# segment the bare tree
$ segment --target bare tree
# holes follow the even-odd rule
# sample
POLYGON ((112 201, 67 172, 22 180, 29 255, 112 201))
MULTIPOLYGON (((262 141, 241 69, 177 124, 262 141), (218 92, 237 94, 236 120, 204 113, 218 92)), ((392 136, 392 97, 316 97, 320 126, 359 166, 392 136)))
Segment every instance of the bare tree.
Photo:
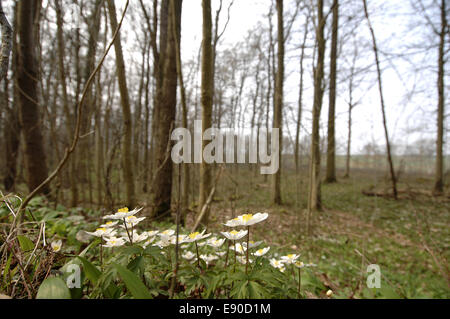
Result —
MULTIPOLYGON (((36 55, 36 51, 39 45, 38 38, 40 10, 42 3, 41 1, 24 0, 19 3, 18 20, 18 31, 19 40, 18 51, 17 82, 19 98, 20 112, 20 119, 25 142, 25 159, 28 175, 27 183, 30 190, 32 190, 39 186, 46 178, 48 174, 48 168, 46 162, 46 156, 43 145, 43 139, 41 130, 38 95, 38 85, 39 73, 36 55)), ((50 195, 50 187, 47 185, 41 189, 45 195, 50 195)))
POLYGON ((336 91, 336 82, 337 56, 338 34, 339 6, 339 0, 334 0, 333 3, 332 36, 330 59, 330 77, 329 100, 328 126, 327 139, 327 152, 326 173, 325 182, 330 183, 336 182, 336 159, 335 148, 336 150, 335 141, 335 125, 336 91))
MULTIPOLYGON (((211 0, 202 0, 203 16, 202 41, 201 82, 201 94, 202 116, 202 134, 207 129, 211 127, 212 123, 213 81, 214 81, 213 66, 212 28, 211 7, 211 0)), ((200 170, 199 204, 199 214, 201 213, 202 209, 206 202, 211 189, 211 166, 205 162, 202 155, 200 170)), ((204 224, 208 224, 209 214, 209 210, 207 207, 207 210, 204 214, 202 220, 204 224)), ((202 154, 203 156, 203 151, 208 142, 202 138, 202 154)))
POLYGON ((380 98, 383 123, 386 144, 387 154, 387 159, 388 161, 393 193, 394 198, 396 199, 398 198, 397 189, 397 182, 395 174, 391 152, 391 148, 387 126, 387 122, 386 118, 384 97, 383 94, 382 79, 377 47, 376 42, 375 34, 369 18, 366 0, 363 0, 364 10, 365 16, 370 30, 372 41, 372 46, 375 57, 378 81, 378 86, 380 98))
MULTIPOLYGON (((116 58, 117 74, 120 93, 124 125, 124 135, 122 151, 123 171, 126 188, 127 205, 132 208, 135 204, 135 196, 131 149, 132 135, 132 125, 129 96, 126 80, 125 67, 120 36, 117 36, 114 43, 116 58)), ((118 22, 117 24, 116 10, 114 0, 108 0, 108 5, 111 28, 113 31, 117 29, 118 22)))

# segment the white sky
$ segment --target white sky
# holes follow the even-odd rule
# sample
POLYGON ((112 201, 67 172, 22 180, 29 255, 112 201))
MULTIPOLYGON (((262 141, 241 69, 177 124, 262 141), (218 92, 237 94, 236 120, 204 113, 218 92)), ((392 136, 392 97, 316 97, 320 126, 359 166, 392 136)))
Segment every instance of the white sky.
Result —
MULTIPOLYGON (((419 96, 405 104, 405 96, 408 90, 412 90, 412 80, 408 74, 407 65, 397 60, 393 62, 396 66, 397 72, 389 64, 385 58, 381 57, 383 72, 383 87, 391 142, 403 144, 409 144, 420 138, 435 138, 436 109, 437 103, 435 98, 437 94, 435 74, 426 74, 425 83, 428 87, 428 93, 432 98, 422 100, 419 96), (427 127, 420 132, 410 131, 415 127, 424 125, 427 127), (406 88, 402 81, 407 83, 406 88)), ((416 34, 404 36, 411 24, 411 19, 402 14, 410 10, 409 0, 393 1, 378 1, 369 1, 369 10, 374 5, 381 6, 382 10, 371 16, 380 50, 389 52, 398 51, 399 46, 417 36, 416 34)), ((384 135, 377 84, 372 81, 372 88, 365 96, 360 105, 354 109, 352 132, 353 139, 352 152, 359 152, 367 142, 375 141, 380 145, 384 145, 384 135)), ((231 10, 231 16, 229 24, 218 50, 243 39, 249 29, 256 25, 258 21, 263 21, 268 25, 266 16, 270 7, 270 0, 235 0, 231 10)), ((183 5, 182 26, 182 44, 183 60, 188 60, 197 55, 201 39, 202 15, 201 0, 185 0, 183 5)), ((288 43, 286 56, 285 104, 296 105, 298 97, 298 62, 299 50, 289 50, 290 45, 288 43)), ((347 104, 342 98, 338 98, 336 127, 338 151, 342 152, 346 144, 347 128, 347 104)), ((326 135, 326 124, 328 113, 328 94, 325 90, 324 97, 324 105, 322 109, 322 136, 326 135)), ((300 43, 301 40, 301 24, 295 24, 292 31, 300 43)), ((224 0, 221 18, 222 24, 226 19, 226 9, 229 1, 224 0)), ((304 81, 311 82, 310 62, 308 62, 304 81)), ((368 28, 365 22, 360 26, 361 32, 369 40, 368 28)), ((306 109, 310 112, 312 105, 312 99, 305 98, 304 103, 306 109)), ((347 96, 346 88, 338 87, 338 92, 343 98, 347 96)), ((372 52, 368 52, 367 57, 369 65, 375 60, 372 52)), ((305 96, 312 96, 312 88, 306 84, 305 96)), ((289 1, 285 1, 285 14, 289 14, 293 8, 288 6, 289 1)), ((212 0, 213 16, 220 1, 212 0)), ((328 41, 325 58, 329 60, 329 43, 328 41)), ((301 133, 309 135, 309 123, 305 123, 307 130, 301 133)), ((305 113, 306 121, 310 121, 311 116, 305 113)), ((443 152, 450 153, 450 149, 447 145, 443 152)), ((376 75, 373 71, 369 77, 375 79, 376 75)), ((292 135, 295 127, 291 124, 290 129, 292 135)), ((289 41, 295 44, 294 38, 289 41)), ((276 26, 276 18, 274 18, 274 26, 276 26)), ((355 92, 356 98, 359 93, 355 92)))

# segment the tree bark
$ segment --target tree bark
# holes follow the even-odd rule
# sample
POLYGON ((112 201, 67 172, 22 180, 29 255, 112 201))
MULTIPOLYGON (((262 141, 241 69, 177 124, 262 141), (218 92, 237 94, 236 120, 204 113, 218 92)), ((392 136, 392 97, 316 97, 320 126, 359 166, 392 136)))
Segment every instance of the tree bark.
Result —
POLYGON ((333 5, 332 33, 332 37, 330 59, 330 79, 329 102, 328 124, 327 141, 327 151, 326 174, 325 182, 330 183, 336 182, 335 149, 335 116, 336 94, 336 86, 337 52, 338 30, 339 5, 338 0, 334 0, 333 5))
MULTIPOLYGON (((132 138, 131 115, 129 98, 126 80, 125 67, 122 50, 120 35, 115 39, 114 43, 116 58, 117 74, 120 94, 121 98, 121 104, 123 116, 124 129, 124 133, 122 151, 123 179, 124 178, 126 189, 126 199, 128 207, 133 208, 135 204, 135 199, 134 180, 131 153, 132 138)), ((114 0, 107 0, 110 18, 110 21, 112 32, 117 29, 117 20, 114 0)))
POLYGON ((282 203, 281 192, 281 171, 282 163, 281 159, 282 149, 282 141, 283 137, 282 130, 282 119, 283 97, 284 67, 284 34, 283 11, 283 0, 276 0, 277 16, 277 42, 278 46, 277 59, 277 69, 275 87, 275 96, 274 111, 273 128, 279 128, 279 153, 277 154, 278 158, 279 168, 277 172, 272 177, 272 202, 278 205, 282 203))
POLYGON ((444 53, 446 31, 448 26, 446 16, 446 4, 445 0, 441 0, 440 10, 441 16, 441 30, 439 36, 440 39, 438 53, 438 76, 437 85, 438 89, 437 130, 436 153, 436 160, 435 177, 433 194, 438 195, 442 194, 444 190, 443 167, 443 148, 444 126, 444 113, 445 95, 444 91, 445 87, 444 82, 444 68, 445 64, 444 53))
MULTIPOLYGON (((17 84, 19 92, 20 118, 25 144, 25 162, 28 174, 27 178, 27 182, 29 190, 33 190, 45 180, 48 174, 48 168, 46 162, 46 156, 43 145, 43 139, 41 131, 40 116, 37 90, 38 86, 39 72, 36 57, 36 51, 39 45, 38 41, 39 19, 40 10, 42 5, 41 1, 28 0, 24 0, 19 3, 18 31, 19 41, 17 74, 18 72, 17 84)), ((49 197, 51 188, 47 185, 42 188, 42 193, 49 197)))
POLYGON ((161 46, 161 50, 165 49, 165 54, 160 56, 164 56, 163 61, 163 72, 161 92, 161 98, 158 100, 156 113, 158 117, 155 139, 155 153, 156 165, 155 178, 154 210, 153 212, 155 217, 170 217, 172 186, 172 162, 170 158, 170 150, 167 146, 172 144, 171 139, 171 132, 175 122, 177 95, 177 79, 176 56, 176 46, 174 34, 176 34, 179 42, 180 33, 181 15, 181 10, 182 0, 175 1, 176 28, 176 32, 173 31, 173 24, 168 22, 168 18, 172 15, 172 10, 169 5, 169 0, 167 0, 168 12, 166 24, 167 22, 167 43, 161 46))
MULTIPOLYGON (((212 112, 213 90, 213 58, 212 35, 211 0, 202 0, 203 16, 202 38, 201 85, 202 124, 202 133, 212 125, 212 112)), ((199 208, 199 214, 207 199, 211 189, 211 167, 203 159, 203 151, 208 142, 202 139, 202 159, 200 167, 199 208)), ((200 221, 207 225, 209 217, 209 207, 200 221)))
POLYGON ((369 17, 368 13, 366 0, 363 1, 365 16, 367 20, 369 27, 372 39, 373 51, 374 52, 377 71, 378 82, 378 86, 380 98, 382 114, 385 137, 387 152, 387 158, 389 166, 393 194, 396 201, 398 197, 397 190, 396 179, 391 152, 389 137, 388 133, 384 99, 382 87, 382 80, 379 60, 378 56, 378 52, 375 35, 369 17))
POLYGON ((313 113, 312 133, 311 142, 309 189, 307 223, 308 234, 310 232, 311 212, 321 210, 321 198, 320 165, 320 137, 319 133, 320 123, 320 114, 322 106, 323 92, 322 84, 324 73, 324 66, 325 44, 324 34, 325 20, 323 13, 323 0, 318 0, 318 20, 316 32, 317 52, 318 53, 316 66, 314 72, 314 90, 313 113))

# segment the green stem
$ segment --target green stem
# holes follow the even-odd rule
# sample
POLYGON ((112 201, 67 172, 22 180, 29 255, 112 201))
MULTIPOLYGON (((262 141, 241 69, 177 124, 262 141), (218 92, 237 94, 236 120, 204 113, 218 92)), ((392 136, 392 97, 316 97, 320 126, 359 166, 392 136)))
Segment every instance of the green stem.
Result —
POLYGON ((199 261, 199 253, 197 241, 195 241, 196 250, 197 256, 197 265, 200 269, 201 267, 199 261))
POLYGON ((130 241, 131 245, 133 244, 132 239, 132 237, 131 237, 126 224, 127 224, 125 218, 123 218, 124 225, 128 236, 130 241))
POLYGON ((246 256, 246 275, 247 273, 248 266, 249 260, 249 246, 250 226, 247 226, 248 233, 247 235, 247 239, 246 256))
POLYGON ((302 298, 301 297, 300 290, 301 292, 301 268, 298 268, 298 278, 299 276, 298 281, 298 299, 302 298))

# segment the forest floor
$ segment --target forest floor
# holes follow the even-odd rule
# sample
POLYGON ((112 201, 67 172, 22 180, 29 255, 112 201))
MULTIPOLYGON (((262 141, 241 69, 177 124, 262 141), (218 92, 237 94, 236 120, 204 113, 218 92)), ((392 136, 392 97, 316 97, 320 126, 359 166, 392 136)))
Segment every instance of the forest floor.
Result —
POLYGON ((300 183, 304 176, 297 177, 294 173, 284 175, 282 189, 283 205, 275 206, 270 204, 271 199, 270 180, 247 170, 232 173, 238 185, 237 190, 226 176, 223 177, 212 207, 210 231, 224 230, 222 223, 233 215, 233 206, 236 214, 264 211, 269 213, 268 221, 255 227, 252 239, 263 240, 269 245, 274 245, 286 252, 301 253, 300 260, 317 264, 316 273, 326 286, 331 288, 343 297, 374 297, 374 291, 366 288, 367 268, 369 264, 379 264, 381 273, 381 297, 430 298, 450 298, 450 276, 448 263, 450 242, 450 199, 448 195, 437 197, 431 196, 432 179, 403 175, 399 181, 399 199, 395 200, 389 196, 369 196, 365 194, 388 194, 390 190, 388 178, 367 170, 353 171, 351 178, 338 177, 338 183, 322 184, 323 211, 313 214, 311 235, 307 237, 306 216, 307 182, 300 183))

